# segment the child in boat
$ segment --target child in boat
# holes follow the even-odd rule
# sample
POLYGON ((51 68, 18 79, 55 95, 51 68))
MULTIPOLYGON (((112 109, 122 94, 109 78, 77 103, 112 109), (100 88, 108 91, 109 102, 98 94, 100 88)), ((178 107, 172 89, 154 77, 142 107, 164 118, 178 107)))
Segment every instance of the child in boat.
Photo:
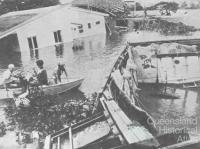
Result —
POLYGON ((57 84, 57 83, 61 83, 61 75, 64 74, 65 74, 65 75, 68 81, 68 75, 66 69, 65 64, 64 64, 61 62, 59 62, 56 68, 53 73, 54 82, 57 84))
POLYGON ((48 81, 47 72, 44 68, 43 65, 44 64, 43 60, 37 60, 36 62, 37 68, 38 66, 37 71, 35 68, 33 69, 37 79, 37 83, 35 84, 40 85, 48 85, 48 81))

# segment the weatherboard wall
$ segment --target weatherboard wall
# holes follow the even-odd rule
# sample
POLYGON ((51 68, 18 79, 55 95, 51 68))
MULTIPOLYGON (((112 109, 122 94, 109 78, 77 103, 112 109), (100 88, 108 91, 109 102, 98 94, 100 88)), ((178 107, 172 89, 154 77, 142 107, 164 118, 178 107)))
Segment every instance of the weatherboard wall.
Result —
POLYGON ((28 38, 31 37, 35 36, 37 40, 38 48, 42 48, 54 45, 56 44, 54 36, 54 32, 60 30, 62 38, 62 42, 70 42, 77 38, 82 37, 90 36, 99 34, 106 33, 104 15, 101 15, 97 13, 92 13, 94 12, 73 8, 66 7, 50 12, 46 15, 40 16, 32 21, 24 25, 16 30, 21 51, 22 52, 29 52, 29 49, 28 38), (82 32, 78 31, 80 30, 80 24, 82 27, 82 32))

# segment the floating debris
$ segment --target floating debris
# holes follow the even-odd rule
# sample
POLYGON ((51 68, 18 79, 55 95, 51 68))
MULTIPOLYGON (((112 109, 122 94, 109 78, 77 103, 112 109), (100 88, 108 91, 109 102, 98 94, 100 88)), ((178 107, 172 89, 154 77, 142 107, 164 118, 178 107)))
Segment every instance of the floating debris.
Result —
POLYGON ((184 23, 178 22, 180 23, 169 22, 165 20, 157 18, 153 19, 155 20, 144 20, 137 22, 135 22, 134 28, 137 32, 138 30, 153 31, 158 32, 163 35, 185 35, 191 32, 194 32, 198 30, 195 27, 186 25, 184 23))

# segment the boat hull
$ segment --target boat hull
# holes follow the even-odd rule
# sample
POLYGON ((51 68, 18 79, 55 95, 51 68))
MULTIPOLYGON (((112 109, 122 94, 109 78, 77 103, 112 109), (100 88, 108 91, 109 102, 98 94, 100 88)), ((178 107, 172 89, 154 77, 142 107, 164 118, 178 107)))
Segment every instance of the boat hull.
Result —
MULTIPOLYGON (((78 79, 69 79, 68 81, 64 81, 63 83, 40 87, 40 88, 44 93, 46 95, 54 95, 63 93, 75 88, 78 88, 82 83, 84 79, 82 78, 78 79)), ((21 91, 21 88, 15 88, 17 89, 13 89, 6 91, 5 89, 1 89, 0 92, 0 100, 11 99, 15 98, 14 97, 13 94, 17 92, 18 93, 22 92, 21 91)))
POLYGON ((49 86, 42 87, 42 89, 45 95, 54 95, 63 93, 75 88, 78 88, 82 83, 84 79, 71 79, 73 80, 69 80, 69 82, 67 81, 63 83, 59 84, 57 84, 49 86))

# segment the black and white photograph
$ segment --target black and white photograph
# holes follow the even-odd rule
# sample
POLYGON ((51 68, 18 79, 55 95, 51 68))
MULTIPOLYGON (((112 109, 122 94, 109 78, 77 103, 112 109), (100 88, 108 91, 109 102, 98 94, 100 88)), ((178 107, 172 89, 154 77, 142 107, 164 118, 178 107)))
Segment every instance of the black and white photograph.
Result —
POLYGON ((0 149, 200 149, 200 0, 0 0, 0 149))

